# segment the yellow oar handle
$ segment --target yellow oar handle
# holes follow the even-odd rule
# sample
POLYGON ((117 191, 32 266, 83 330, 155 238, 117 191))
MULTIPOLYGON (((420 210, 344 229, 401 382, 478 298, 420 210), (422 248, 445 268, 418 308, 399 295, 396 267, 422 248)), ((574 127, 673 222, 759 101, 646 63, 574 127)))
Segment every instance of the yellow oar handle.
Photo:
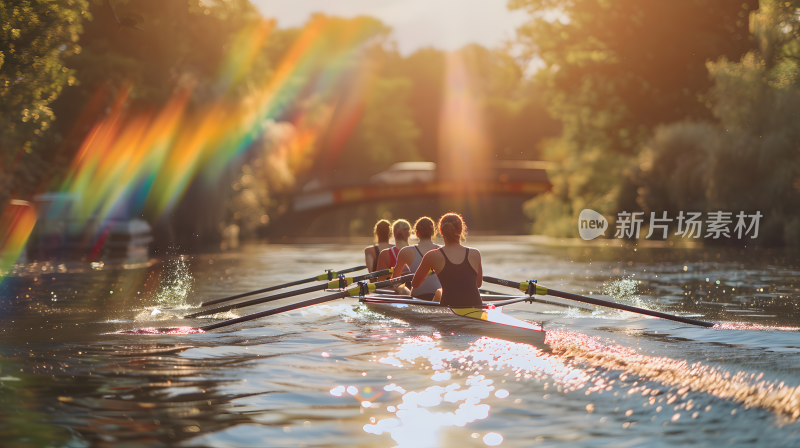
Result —
MULTIPOLYGON (((535 294, 538 295, 546 295, 548 294, 548 290, 544 287, 537 284, 536 285, 535 290, 535 294)), ((518 289, 523 292, 527 292, 529 287, 529 282, 521 282, 519 283, 519 287, 518 289)))
MULTIPOLYGON (((391 275, 394 270, 394 266, 386 269, 362 276, 352 277, 337 278, 327 283, 327 289, 336 289, 346 287, 356 282, 369 278, 374 278, 379 273, 382 275, 391 275), (341 283, 344 282, 344 285, 341 283)), ((328 278, 323 278, 319 280, 325 280, 328 278)), ((324 276, 327 277, 327 274, 324 276)))
MULTIPOLYGON (((329 275, 327 272, 326 274, 322 274, 316 277, 320 281, 325 281, 329 279, 329 275)), ((335 278, 339 276, 341 274, 336 272, 330 272, 331 278, 335 278)), ((389 272, 389 274, 392 274, 394 270, 394 267, 389 267, 391 268, 387 268, 389 272)))
MULTIPOLYGON (((350 296, 359 296, 361 293, 361 285, 358 286, 360 287, 351 288, 347 290, 350 296)), ((369 293, 370 293, 374 292, 377 288, 376 283, 370 283, 366 285, 365 285, 368 289, 369 293)))
MULTIPOLYGON (((339 279, 337 279, 330 282, 328 282, 327 287, 329 289, 337 289, 342 287, 339 279)), ((346 287, 350 285, 354 282, 354 279, 351 277, 341 279, 345 283, 345 287, 346 287)))

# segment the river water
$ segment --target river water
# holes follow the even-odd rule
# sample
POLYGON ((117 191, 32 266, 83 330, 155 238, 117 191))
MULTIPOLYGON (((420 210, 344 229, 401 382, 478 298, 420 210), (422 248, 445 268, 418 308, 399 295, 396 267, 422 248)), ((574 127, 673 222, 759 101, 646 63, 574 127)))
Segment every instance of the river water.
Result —
MULTIPOLYGON (((533 279, 552 288, 721 323, 713 330, 580 304, 569 307, 538 303, 510 305, 506 313, 543 324, 552 353, 545 353, 529 345, 466 334, 439 333, 435 327, 413 326, 366 311, 355 299, 344 299, 204 333, 176 334, 128 334, 138 328, 195 327, 325 294, 310 294, 202 319, 178 319, 202 301, 361 264, 364 244, 253 244, 225 252, 168 256, 149 267, 136 269, 80 268, 39 265, 26 266, 24 275, 5 279, 0 288, 0 446, 70 446, 302 447, 321 446, 391 447, 574 446, 585 447, 732 446, 800 446, 800 333, 799 254, 772 249, 595 247, 539 245, 527 240, 478 239, 469 243, 482 251, 485 274, 518 281, 533 279)), ((495 292, 514 293, 500 286, 484 285, 495 292)))

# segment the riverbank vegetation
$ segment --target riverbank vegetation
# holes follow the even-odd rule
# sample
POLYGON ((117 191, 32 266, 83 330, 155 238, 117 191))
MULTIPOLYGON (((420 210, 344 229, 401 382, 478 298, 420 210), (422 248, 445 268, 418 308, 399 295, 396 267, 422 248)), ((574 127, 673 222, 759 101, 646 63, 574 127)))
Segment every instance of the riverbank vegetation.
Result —
POLYGON ((483 160, 549 160, 552 191, 529 200, 523 208, 533 222, 532 233, 575 237, 577 216, 586 207, 609 216, 621 212, 723 211, 761 213, 764 244, 800 245, 800 98, 797 87, 800 52, 797 12, 800 2, 700 0, 665 2, 578 0, 511 0, 508 7, 526 11, 531 18, 504 48, 489 49, 473 44, 451 53, 429 48, 402 56, 392 41, 391 29, 376 19, 314 16, 301 28, 287 28, 259 14, 247 0, 178 3, 149 0, 0 0, 0 158, 0 200, 31 199, 36 193, 84 188, 104 191, 90 182, 112 166, 99 160, 83 185, 76 180, 76 162, 91 151, 92 133, 116 123, 128 128, 144 121, 151 135, 161 126, 165 140, 146 148, 165 151, 161 161, 137 167, 129 155, 116 157, 116 165, 141 170, 129 178, 115 174, 101 184, 126 183, 124 188, 97 195, 92 210, 147 218, 172 239, 185 234, 211 241, 233 231, 256 236, 287 211, 289 194, 304 185, 366 180, 396 162, 414 160, 439 161, 449 133, 470 136, 483 160), (446 102, 460 79, 470 102, 446 102), (442 125, 467 108, 458 127, 442 125), (184 165, 163 169, 174 158, 184 165), (235 114, 240 124, 223 124, 235 114))
POLYGON ((560 165, 550 173, 553 191, 527 202, 526 211, 537 218, 532 231, 557 236, 576 236, 578 214, 586 207, 611 216, 621 211, 678 215, 679 211, 762 213, 761 243, 800 245, 800 133, 800 105, 797 81, 800 44, 797 15, 800 3, 765 0, 759 2, 701 1, 645 2, 623 0, 611 2, 514 0, 511 7, 529 10, 535 18, 520 30, 519 36, 527 51, 540 56, 546 65, 536 76, 546 87, 546 109, 564 124, 563 134, 547 143, 545 155, 560 165), (555 7, 563 13, 563 20, 548 20, 542 13, 555 7))

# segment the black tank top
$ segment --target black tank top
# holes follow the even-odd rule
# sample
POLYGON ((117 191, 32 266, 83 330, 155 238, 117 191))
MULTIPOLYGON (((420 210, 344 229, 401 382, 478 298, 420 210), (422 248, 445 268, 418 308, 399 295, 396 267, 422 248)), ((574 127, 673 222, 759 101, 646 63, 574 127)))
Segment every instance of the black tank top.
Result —
POLYGON ((468 261, 469 250, 467 247, 464 258, 461 264, 453 264, 447 257, 441 247, 439 250, 445 258, 445 264, 443 269, 437 275, 442 286, 442 295, 441 304, 453 307, 482 307, 482 302, 479 291, 477 287, 477 274, 468 261))

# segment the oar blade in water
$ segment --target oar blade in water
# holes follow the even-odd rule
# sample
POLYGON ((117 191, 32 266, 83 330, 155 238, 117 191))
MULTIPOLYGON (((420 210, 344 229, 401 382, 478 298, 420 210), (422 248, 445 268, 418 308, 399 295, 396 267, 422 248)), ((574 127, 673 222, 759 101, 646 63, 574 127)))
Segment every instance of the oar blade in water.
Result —
POLYGON ((701 321, 684 317, 672 315, 656 311, 608 301, 546 288, 542 286, 525 282, 518 282, 492 277, 484 276, 483 280, 490 283, 511 287, 523 291, 528 291, 530 287, 535 287, 535 291, 530 292, 539 295, 550 295, 570 300, 632 312, 684 323, 706 327, 714 327, 713 323, 701 321))

